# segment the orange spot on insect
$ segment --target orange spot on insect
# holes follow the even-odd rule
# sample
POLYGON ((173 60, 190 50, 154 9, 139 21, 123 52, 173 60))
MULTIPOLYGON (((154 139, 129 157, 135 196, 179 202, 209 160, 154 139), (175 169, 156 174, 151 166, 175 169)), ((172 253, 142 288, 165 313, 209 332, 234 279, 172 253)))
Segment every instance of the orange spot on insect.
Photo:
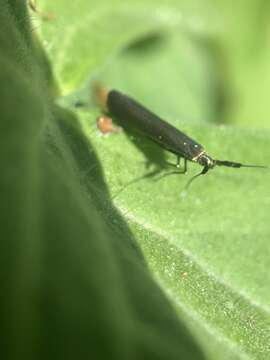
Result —
POLYGON ((102 134, 114 133, 118 133, 122 131, 122 128, 114 125, 111 118, 105 115, 101 116, 97 119, 97 126, 99 130, 100 130, 102 134))

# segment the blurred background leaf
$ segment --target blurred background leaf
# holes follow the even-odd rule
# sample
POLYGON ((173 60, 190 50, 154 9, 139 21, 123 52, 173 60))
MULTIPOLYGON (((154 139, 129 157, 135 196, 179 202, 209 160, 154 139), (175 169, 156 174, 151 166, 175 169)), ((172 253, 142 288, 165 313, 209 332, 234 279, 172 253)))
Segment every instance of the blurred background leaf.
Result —
POLYGON ((120 0, 102 0, 97 3, 93 1, 75 1, 67 7, 63 0, 53 2, 40 0, 39 3, 42 8, 55 14, 55 19, 52 23, 42 27, 42 35, 48 41, 47 46, 49 54, 55 65, 56 74, 61 80, 63 92, 68 92, 89 74, 93 73, 100 65, 106 62, 131 41, 137 39, 152 30, 174 27, 186 32, 193 33, 207 41, 212 49, 212 61, 216 66, 218 80, 226 91, 227 108, 220 115, 224 121, 245 126, 258 126, 268 128, 270 124, 268 120, 270 112, 268 96, 270 85, 269 39, 270 33, 269 28, 270 6, 268 0, 241 0, 236 3, 231 1, 221 0, 217 1, 209 0, 200 1, 196 0, 171 0, 167 1, 141 0, 129 0, 124 2, 120 0))

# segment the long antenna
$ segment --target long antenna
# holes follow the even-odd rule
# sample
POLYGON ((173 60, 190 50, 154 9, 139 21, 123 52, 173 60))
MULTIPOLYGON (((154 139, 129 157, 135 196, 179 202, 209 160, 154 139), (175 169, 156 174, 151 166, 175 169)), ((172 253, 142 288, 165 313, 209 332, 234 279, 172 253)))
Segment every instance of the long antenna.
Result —
POLYGON ((269 166, 257 165, 251 165, 247 164, 247 165, 240 163, 230 161, 216 160, 215 161, 215 165, 222 166, 237 168, 244 167, 257 168, 261 168, 270 169, 270 167, 269 166))

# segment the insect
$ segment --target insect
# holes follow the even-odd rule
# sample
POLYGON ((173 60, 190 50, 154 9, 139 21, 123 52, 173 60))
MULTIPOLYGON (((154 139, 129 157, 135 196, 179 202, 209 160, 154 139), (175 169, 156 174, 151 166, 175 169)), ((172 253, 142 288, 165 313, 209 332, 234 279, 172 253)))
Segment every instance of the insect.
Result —
POLYGON ((173 173, 187 173, 187 161, 194 162, 200 164, 203 168, 201 172, 191 178, 187 184, 187 188, 195 178, 205 174, 216 166, 223 166, 235 168, 245 167, 262 168, 269 168, 268 166, 256 165, 249 165, 231 161, 214 159, 207 154, 203 146, 188 136, 184 133, 162 119, 128 96, 123 94, 116 90, 105 92, 103 88, 100 92, 104 108, 111 114, 120 120, 124 124, 126 123, 134 127, 147 137, 169 152, 173 153, 177 156, 177 160, 175 167, 179 170, 173 173), (182 171, 180 171, 180 162, 181 158, 184 159, 184 167, 182 171))

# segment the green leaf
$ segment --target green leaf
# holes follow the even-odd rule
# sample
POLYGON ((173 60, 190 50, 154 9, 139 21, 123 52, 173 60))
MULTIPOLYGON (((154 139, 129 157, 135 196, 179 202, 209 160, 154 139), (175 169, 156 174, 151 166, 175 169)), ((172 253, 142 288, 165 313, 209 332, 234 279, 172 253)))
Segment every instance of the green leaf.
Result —
POLYGON ((270 85, 269 38, 268 26, 270 13, 269 10, 270 3, 263 0, 241 0, 236 3, 221 0, 217 2, 213 2, 213 11, 215 15, 211 21, 220 24, 217 26, 218 32, 216 39, 219 45, 218 48, 219 55, 222 66, 222 78, 229 83, 230 87, 227 88, 230 101, 227 112, 226 121, 231 124, 236 124, 247 127, 258 127, 269 128, 270 122, 269 123, 270 109, 268 96, 270 85))
MULTIPOLYGON (((143 152, 135 148, 129 138, 123 135, 115 134, 107 138, 97 136, 92 124, 90 130, 91 117, 82 111, 81 118, 91 140, 99 151, 114 201, 116 206, 127 220, 141 246, 150 266, 161 285, 168 293, 181 314, 185 312, 196 322, 200 323, 204 330, 202 335, 194 325, 192 327, 199 340, 207 328, 211 336, 226 349, 234 350, 239 356, 255 358, 267 358, 269 351, 269 279, 268 264, 270 255, 268 250, 269 228, 267 219, 270 199, 267 193, 269 169, 215 169, 210 173, 194 182, 187 194, 184 189, 189 178, 199 172, 198 165, 190 165, 188 176, 180 175, 162 179, 157 182, 146 177, 136 180, 150 172, 143 165, 155 150, 141 140, 140 145, 144 145, 143 152)), ((261 133, 250 133, 228 128, 213 129, 209 126, 192 126, 182 122, 181 127, 201 143, 206 144, 210 154, 216 157, 251 163, 267 164, 267 151, 269 140, 269 134, 261 133)), ((203 345, 210 353, 216 345, 206 339, 203 345)), ((225 349, 221 348, 219 357, 215 351, 212 359, 222 358, 225 349)), ((169 155, 168 160, 173 163, 174 158, 169 155)), ((156 156, 165 156, 159 154, 157 149, 156 156)))
MULTIPOLYGON (((44 22, 36 12, 34 22, 30 23, 25 2, 4 1, 0 15, 1 143, 1 213, 2 217, 0 263, 2 297, 0 303, 4 358, 63 358, 128 359, 132 358, 167 359, 269 359, 269 258, 268 243, 269 235, 268 216, 270 201, 267 191, 269 170, 217 168, 195 181, 188 192, 183 191, 189 178, 200 171, 198 164, 190 164, 188 176, 167 177, 154 181, 166 173, 164 161, 174 162, 174 157, 143 138, 124 132, 103 137, 96 128, 96 118, 101 112, 91 100, 92 79, 129 93, 204 145, 211 156, 245 163, 269 165, 268 147, 270 135, 268 131, 243 129, 213 125, 224 121, 245 124, 244 114, 251 110, 253 126, 267 126, 258 110, 265 108, 254 86, 257 99, 246 101, 250 95, 244 76, 251 67, 255 78, 257 60, 245 66, 249 48, 264 31, 258 26, 258 37, 247 31, 257 15, 264 13, 263 3, 253 1, 241 2, 237 12, 222 0, 215 7, 211 1, 167 1, 166 6, 160 1, 78 1, 68 4, 61 0, 53 2, 38 1, 38 10, 52 13, 51 21, 44 22), (157 177, 143 176, 153 170, 157 171, 157 177), (80 109, 73 106, 78 101, 87 105, 80 109), (235 29, 238 19, 241 26, 237 37, 235 29), (245 101, 244 111, 235 101, 245 101), (36 37, 35 28, 40 32, 41 42, 36 37)), ((267 50, 254 55, 258 59, 267 59, 267 50)), ((269 64, 265 61, 261 73, 269 64)))
MULTIPOLYGON (((47 28, 43 29, 45 38, 53 39, 49 50, 55 64, 55 71, 60 80, 63 85, 63 91, 66 93, 74 89, 89 73, 93 73, 97 67, 102 65, 110 55, 119 51, 131 42, 152 32, 170 25, 156 14, 150 13, 147 6, 143 6, 135 7, 131 13, 128 5, 115 7, 114 5, 108 6, 99 5, 93 8, 93 4, 82 1, 74 7, 67 8, 62 5, 56 4, 50 8, 51 10, 59 20, 60 24, 52 30, 47 28), (65 35, 65 40, 63 43, 63 32, 65 35), (88 39, 83 42, 82 39, 88 39)), ((180 21, 180 17, 175 19, 176 23, 180 21)))
POLYGON ((72 91, 88 74, 92 74, 96 69, 118 53, 129 42, 152 31, 174 27, 179 27, 183 30, 199 36, 208 42, 207 48, 213 58, 212 67, 217 76, 216 82, 218 87, 219 95, 217 106, 221 106, 219 115, 216 121, 220 121, 231 124, 236 123, 243 126, 268 128, 270 112, 268 97, 270 87, 269 68, 269 55, 267 31, 269 12, 269 4, 263 0, 242 0, 235 4, 231 4, 224 0, 219 1, 203 0, 205 1, 170 0, 165 3, 152 0, 126 1, 116 0, 89 1, 81 0, 68 6, 61 0, 52 3, 39 0, 41 8, 55 15, 54 25, 48 24, 42 27, 42 34, 49 43, 48 50, 58 77, 65 93, 72 91))
MULTIPOLYGON (((34 37, 26 35, 27 26, 22 26, 21 32, 12 20, 17 12, 6 2, 6 12, 1 18, 0 25, 11 30, 9 42, 0 41, 1 119, 1 148, 0 159, 2 166, 1 181, 1 249, 0 253, 1 293, 0 307, 1 311, 1 353, 4 359, 16 359, 24 357, 30 359, 65 359, 69 358, 118 359, 142 358, 169 359, 187 358, 200 359, 205 358, 186 328, 177 317, 175 311, 153 279, 135 240, 118 211, 109 201, 107 188, 97 156, 82 132, 75 114, 53 103, 51 87, 45 82, 48 63, 44 53, 38 53, 34 37), (10 45, 19 43, 15 49, 10 45)), ((27 22, 24 6, 21 13, 17 6, 19 20, 27 22)))

